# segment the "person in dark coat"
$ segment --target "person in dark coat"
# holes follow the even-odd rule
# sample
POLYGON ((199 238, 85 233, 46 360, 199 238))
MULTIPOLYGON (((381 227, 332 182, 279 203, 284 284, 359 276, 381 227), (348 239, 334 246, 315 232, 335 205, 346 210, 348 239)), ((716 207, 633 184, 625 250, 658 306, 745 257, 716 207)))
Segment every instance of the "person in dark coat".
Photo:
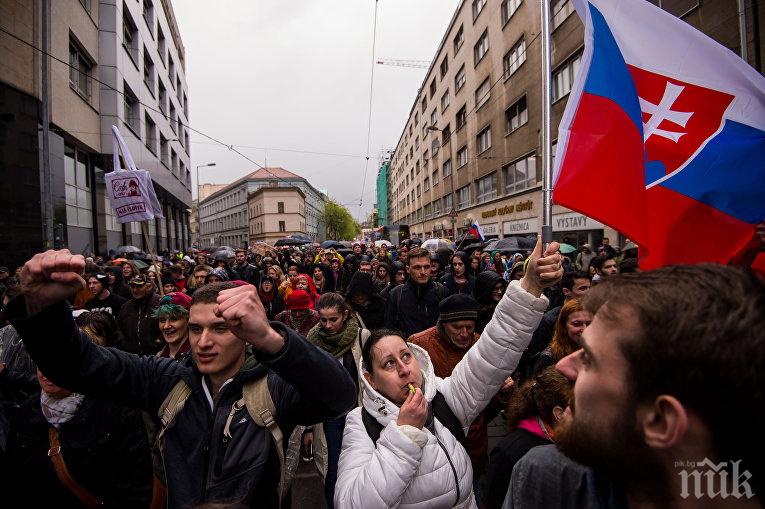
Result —
POLYGON ((402 331, 403 337, 407 337, 436 325, 439 315, 438 308, 440 301, 448 296, 449 292, 447 288, 431 279, 430 253, 426 250, 421 248, 415 248, 410 252, 408 270, 409 278, 406 283, 391 290, 387 299, 385 315, 385 328, 402 331))
POLYGON ((445 274, 439 281, 448 288, 451 294, 464 294, 473 296, 475 289, 475 277, 468 274, 467 269, 468 269, 470 260, 466 253, 462 251, 456 252, 451 261, 451 271, 445 274))
POLYGON ((14 499, 26 507, 82 508, 83 504, 64 484, 57 475, 49 451, 51 447, 49 432, 57 435, 61 456, 72 479, 109 508, 149 507, 152 493, 152 471, 149 445, 141 416, 138 412, 104 401, 69 392, 55 385, 38 371, 37 375, 42 390, 32 395, 20 406, 5 406, 10 429, 5 455, 0 455, 0 477, 6 487, 3 497, 8 506, 15 506, 14 499))
POLYGON ((126 299, 132 298, 130 290, 127 284, 125 283, 121 267, 112 266, 104 268, 109 280, 110 290, 115 294, 126 299))
POLYGON ((164 345, 159 329, 158 320, 152 316, 155 309, 159 306, 160 298, 154 290, 154 286, 148 276, 139 274, 131 279, 129 284, 132 295, 132 299, 123 304, 117 317, 117 321, 120 328, 120 335, 116 347, 124 351, 141 355, 152 355, 158 352, 164 345))
POLYGON ((507 283, 500 274, 494 271, 485 271, 480 273, 476 279, 475 288, 475 298, 481 305, 476 323, 475 331, 480 334, 486 325, 490 320, 493 314, 497 304, 501 299, 507 286, 507 283))
POLYGON ((232 280, 239 280, 258 286, 259 278, 259 272, 256 267, 247 261, 247 251, 243 249, 237 249, 235 252, 235 263, 231 268, 232 280))
POLYGON ((275 317, 284 310, 284 299, 278 293, 274 279, 269 276, 263 276, 260 281, 260 285, 258 288, 258 295, 264 307, 269 320, 275 320, 275 317))
POLYGON ((383 326, 385 317, 385 308, 386 302, 378 293, 373 281, 371 274, 358 271, 353 276, 350 281, 345 297, 350 306, 352 311, 361 319, 361 327, 370 330, 374 330, 383 326))
POLYGON ((80 393, 143 410, 154 416, 180 381, 190 389, 184 405, 164 434, 164 456, 170 507, 196 507, 211 503, 241 507, 278 507, 279 461, 269 429, 248 418, 248 409, 234 405, 242 399, 245 384, 263 379, 273 406, 272 418, 287 438, 296 427, 338 417, 348 412, 357 402, 357 388, 345 368, 282 324, 268 321, 253 286, 222 283, 208 285, 194 293, 188 324, 193 357, 180 362, 154 356, 139 356, 97 346, 83 337, 76 328, 65 300, 84 284, 80 276, 84 259, 65 250, 37 254, 24 267, 25 292, 11 303, 12 320, 35 363, 55 382, 80 393), (246 365, 246 345, 252 348, 257 361, 246 365), (50 278, 53 272, 59 274, 55 282, 50 278))
POLYGON ((534 378, 529 380, 514 391, 508 404, 508 428, 511 432, 491 451, 484 488, 483 507, 487 509, 498 509, 502 507, 509 487, 514 466, 529 450, 535 447, 553 443, 554 430, 563 415, 572 393, 571 383, 553 367, 549 367, 534 378))
POLYGON ((404 284, 408 277, 407 268, 406 264, 400 261, 395 261, 391 263, 390 280, 390 284, 380 292, 380 296, 387 302, 390 292, 397 286, 404 284))

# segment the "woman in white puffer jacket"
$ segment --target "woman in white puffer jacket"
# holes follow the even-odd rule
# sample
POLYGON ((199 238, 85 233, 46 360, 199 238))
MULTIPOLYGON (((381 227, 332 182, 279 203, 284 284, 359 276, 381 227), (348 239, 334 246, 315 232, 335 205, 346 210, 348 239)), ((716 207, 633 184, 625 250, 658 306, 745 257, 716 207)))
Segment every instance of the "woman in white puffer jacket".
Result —
POLYGON ((334 498, 337 508, 445 508, 449 507, 474 508, 472 469, 468 455, 452 433, 429 410, 430 403, 439 391, 449 408, 465 430, 496 393, 517 364, 548 304, 541 290, 559 280, 563 273, 557 243, 552 243, 541 258, 541 242, 538 241, 524 279, 511 283, 480 338, 445 380, 435 377, 428 353, 389 331, 373 334, 365 346, 359 371, 364 390, 363 407, 383 428, 376 443, 370 437, 362 419, 362 408, 357 408, 347 415, 334 498))

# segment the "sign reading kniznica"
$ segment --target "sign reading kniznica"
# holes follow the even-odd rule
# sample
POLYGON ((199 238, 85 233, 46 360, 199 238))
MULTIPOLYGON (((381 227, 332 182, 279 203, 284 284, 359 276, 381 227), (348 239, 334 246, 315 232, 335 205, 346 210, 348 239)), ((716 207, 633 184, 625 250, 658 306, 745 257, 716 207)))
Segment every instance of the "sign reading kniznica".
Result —
POLYGON ((517 203, 497 208, 483 212, 481 215, 484 219, 501 215, 511 214, 515 212, 529 211, 533 209, 533 202, 530 200, 526 200, 517 203))

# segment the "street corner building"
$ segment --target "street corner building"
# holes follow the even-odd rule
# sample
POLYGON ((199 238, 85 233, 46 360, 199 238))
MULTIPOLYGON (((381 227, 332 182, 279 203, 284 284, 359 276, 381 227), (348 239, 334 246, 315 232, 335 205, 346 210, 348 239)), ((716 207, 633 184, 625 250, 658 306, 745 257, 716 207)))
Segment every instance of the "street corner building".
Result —
POLYGON ((186 82, 185 51, 170 0, 115 1, 111 0, 34 0, 27 2, 0 1, 0 170, 2 214, 0 218, 0 250, 4 263, 17 264, 45 248, 68 248, 75 253, 108 255, 108 250, 127 243, 149 250, 182 249, 190 245, 189 215, 191 192, 188 88, 186 82), (139 168, 149 170, 165 217, 148 222, 149 245, 144 242, 139 223, 118 224, 105 193, 104 174, 113 170, 111 125, 118 126, 139 168), (47 130, 42 118, 47 113, 47 130))

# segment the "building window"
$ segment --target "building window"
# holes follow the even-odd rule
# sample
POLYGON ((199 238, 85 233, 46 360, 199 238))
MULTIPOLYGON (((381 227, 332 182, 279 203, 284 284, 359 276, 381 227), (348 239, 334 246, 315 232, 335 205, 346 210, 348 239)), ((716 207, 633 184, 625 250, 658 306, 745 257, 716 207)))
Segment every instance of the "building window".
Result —
POLYGON ((70 40, 69 49, 69 80, 71 88, 77 92, 81 97, 90 103, 91 97, 91 76, 94 66, 91 60, 86 56, 84 52, 74 41, 70 40))
POLYGON ((508 134, 514 131, 521 126, 527 123, 528 119, 528 114, 526 98, 525 95, 508 108, 505 113, 506 123, 506 133, 508 134))
POLYGON ((437 167, 432 173, 432 184, 434 187, 438 184, 439 180, 439 170, 437 167))
POLYGON ((444 206, 443 211, 444 209, 444 213, 450 213, 453 208, 453 197, 451 193, 449 193, 443 197, 444 206))
POLYGON ((425 115, 425 111, 427 107, 427 95, 425 95, 424 97, 423 95, 422 104, 421 102, 422 107, 423 119, 425 115))
POLYGON ((185 150, 188 156, 189 155, 190 157, 190 152, 189 135, 187 130, 184 134, 185 144, 185 150))
POLYGON ((450 103, 449 102, 449 90, 447 89, 441 98, 441 112, 445 111, 448 107, 450 103))
POLYGON ((163 32, 158 22, 157 26, 157 30, 158 52, 160 56, 160 60, 162 61, 163 65, 167 65, 166 58, 167 54, 166 47, 166 40, 163 32))
POLYGON ((183 96, 183 109, 185 118, 188 120, 189 116, 188 109, 188 102, 186 93, 184 91, 183 96))
POLYGON ((526 60, 526 49, 525 38, 521 38, 505 55, 503 59, 504 80, 508 79, 526 60))
POLYGON ((491 128, 492 127, 488 126, 479 133, 476 138, 477 142, 477 150, 478 154, 480 154, 491 148, 491 128))
POLYGON ((551 3, 552 21, 552 29, 555 30, 574 10, 572 4, 569 0, 556 0, 551 3))
POLYGON ((462 26, 460 26, 453 40, 454 49, 455 55, 459 50, 464 42, 464 31, 462 26))
POLYGON ((434 78, 431 83, 430 86, 430 98, 432 99, 436 92, 436 79, 434 78))
POLYGON ((174 87, 175 85, 175 65, 173 60, 169 53, 168 54, 168 68, 169 80, 170 84, 174 87))
POLYGON ((442 80, 444 78, 448 71, 448 56, 445 56, 440 65, 440 76, 442 80))
POLYGON ((477 65, 482 59, 488 51, 489 49, 488 30, 485 30, 478 40, 474 47, 474 64, 477 65))
POLYGON ((491 87, 488 76, 475 91, 475 95, 476 109, 479 109, 490 97, 491 87))
POLYGON ((466 79, 465 72, 465 68, 464 64, 457 72, 454 79, 455 81, 455 94, 464 86, 466 79))
POLYGON ((167 118, 167 95, 165 87, 161 79, 158 82, 158 99, 159 107, 160 111, 164 114, 165 118, 167 118))
POLYGON ((458 130, 464 126, 466 122, 466 107, 464 104, 463 107, 458 110, 455 117, 456 129, 458 130))
POLYGON ((446 124, 446 125, 442 130, 442 139, 441 146, 445 145, 450 142, 451 133, 450 128, 450 124, 446 124))
POLYGON ((431 114, 430 117, 430 126, 431 126, 435 127, 437 122, 437 111, 434 109, 431 114))
POLYGON ((123 4, 123 38, 122 42, 123 46, 137 67, 138 65, 138 56, 139 51, 138 42, 138 32, 137 27, 130 16, 127 6, 123 4))
POLYGON ((279 221, 278 224, 279 228, 279 232, 286 232, 286 226, 285 221, 279 221))
POLYGON ((458 197, 458 202, 457 209, 462 210, 469 207, 471 204, 471 200, 470 185, 466 185, 457 191, 458 197))
POLYGON ((151 118, 148 113, 145 113, 145 145, 152 153, 156 155, 156 142, 157 138, 156 133, 156 126, 151 118))
POLYGON ((581 52, 574 57, 570 59, 554 72, 552 76, 552 97, 553 103, 565 96, 570 92, 575 78, 579 70, 581 58, 581 52))
POLYGON ((510 19, 517 10, 521 4, 522 0, 503 0, 501 4, 501 21, 503 25, 510 19))
POLYGON ((143 76, 144 82, 150 92, 152 96, 155 96, 154 83, 154 65, 149 55, 148 49, 144 46, 144 51, 143 66, 144 64, 143 76))
POLYGON ((461 168, 467 164, 468 157, 468 153, 467 144, 457 151, 457 169, 461 168))
POLYGON ((418 125, 419 121, 419 114, 417 111, 415 114, 414 126, 416 127, 418 125))
MULTIPOLYGON (((170 169, 172 173, 177 175, 178 173, 178 157, 174 149, 171 149, 171 164, 170 169)), ((220 210, 219 209, 218 204, 219 206, 219 202, 217 203, 216 204, 216 209, 220 210)))
POLYGON ((91 4, 90 0, 79 0, 79 1, 82 6, 86 11, 90 12, 91 8, 91 4))
POLYGON ((277 205, 277 211, 279 214, 283 214, 285 213, 285 209, 284 202, 278 202, 277 205))
POLYGON ((416 196, 419 198, 421 195, 421 187, 418 183, 418 185, 416 185, 416 196))
POLYGON ((169 160, 169 150, 168 141, 164 135, 160 134, 160 158, 163 164, 167 167, 170 163, 169 160))
POLYGON ((66 218, 68 226, 75 226, 87 228, 93 227, 92 213, 90 171, 89 157, 86 153, 78 151, 71 147, 65 145, 65 188, 66 218))
POLYGON ((176 109, 171 99, 170 102, 170 125, 173 132, 177 133, 178 129, 178 121, 176 109))
POLYGON ((440 215, 440 199, 437 199, 432 202, 433 216, 434 218, 440 215))
POLYGON ((423 183, 423 189, 424 191, 428 191, 430 188, 430 181, 429 177, 425 177, 423 183))
POLYGON ((452 170, 451 169, 452 164, 450 158, 443 163, 443 177, 445 178, 451 175, 452 170))
POLYGON ((419 136, 415 138, 415 144, 414 148, 417 149, 419 148, 419 136))
POLYGON ((488 175, 481 178, 476 181, 476 203, 479 204, 495 199, 497 196, 497 173, 496 171, 488 175))
POLYGON ((138 99, 129 87, 126 82, 123 82, 124 123, 140 138, 139 132, 140 130, 140 116, 138 99))
POLYGON ((428 203, 423 207, 424 215, 424 219, 430 219, 432 214, 432 204, 428 203))
POLYGON ((534 153, 528 156, 503 167, 504 192, 507 194, 526 189, 535 185, 536 181, 536 159, 534 153))
POLYGON ((153 4, 151 0, 143 0, 143 17, 152 35, 154 34, 154 11, 153 4))
POLYGON ((475 21, 482 11, 484 7, 486 4, 486 0, 473 0, 472 4, 472 8, 473 20, 475 21))

